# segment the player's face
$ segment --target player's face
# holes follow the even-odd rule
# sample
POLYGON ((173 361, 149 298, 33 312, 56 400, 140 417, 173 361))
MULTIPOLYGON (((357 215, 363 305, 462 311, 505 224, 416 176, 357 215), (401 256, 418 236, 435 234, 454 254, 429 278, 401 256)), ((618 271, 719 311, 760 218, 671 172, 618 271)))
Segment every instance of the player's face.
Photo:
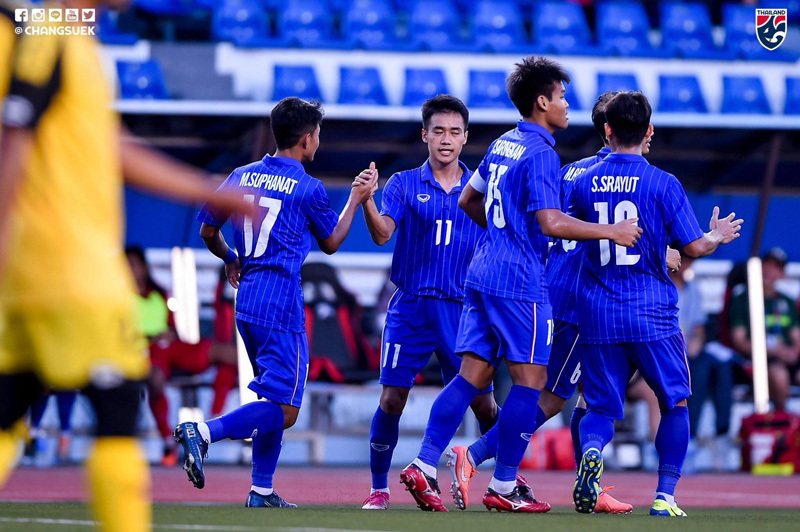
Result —
POLYGON ((784 278, 784 269, 777 263, 773 260, 765 260, 762 264, 762 274, 764 287, 768 290, 772 290, 776 282, 784 278))
POLYGON ((553 86, 552 96, 548 103, 546 114, 546 120, 553 130, 559 130, 568 128, 568 109, 569 105, 565 98, 566 90, 563 82, 558 82, 553 86))
POLYGON ((431 116, 427 130, 422 129, 422 140, 428 145, 429 155, 431 159, 442 165, 446 165, 457 161, 466 142, 468 136, 462 116, 458 113, 449 113, 437 113, 431 116))
POLYGON ((314 132, 308 135, 304 148, 304 162, 311 162, 314 160, 315 154, 320 144, 320 133, 321 129, 319 124, 314 131, 314 132))
POLYGON ((650 124, 648 132, 645 136, 644 140, 642 144, 642 155, 648 155, 650 151, 651 145, 651 141, 654 135, 654 127, 650 124))

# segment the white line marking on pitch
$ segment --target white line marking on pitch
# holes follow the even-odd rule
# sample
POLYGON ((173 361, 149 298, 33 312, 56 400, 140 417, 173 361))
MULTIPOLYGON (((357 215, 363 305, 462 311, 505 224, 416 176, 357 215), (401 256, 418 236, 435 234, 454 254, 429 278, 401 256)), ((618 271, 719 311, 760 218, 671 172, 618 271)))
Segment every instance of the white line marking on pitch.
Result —
MULTIPOLYGON (((153 529, 174 530, 201 531, 226 531, 243 532, 259 530, 259 531, 272 530, 283 532, 387 532, 381 531, 354 529, 345 529, 310 527, 268 527, 234 526, 171 524, 153 524, 153 529)), ((56 519, 34 518, 6 518, 0 517, 0 522, 21 524, 30 523, 49 525, 61 525, 93 527, 99 524, 94 521, 82 520, 56 519)))

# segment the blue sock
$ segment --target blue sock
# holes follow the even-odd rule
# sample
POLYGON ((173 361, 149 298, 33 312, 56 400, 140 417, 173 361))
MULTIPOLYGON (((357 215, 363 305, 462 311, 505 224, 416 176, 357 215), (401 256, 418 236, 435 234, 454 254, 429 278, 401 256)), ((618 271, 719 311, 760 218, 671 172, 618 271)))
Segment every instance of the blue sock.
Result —
POLYGON ((259 400, 244 405, 220 417, 205 422, 209 428, 211 443, 228 438, 236 440, 253 437, 254 430, 260 435, 283 429, 284 421, 283 411, 279 405, 268 401, 259 400))
POLYGON ((73 392, 58 392, 56 395, 60 425, 61 431, 70 431, 71 427, 70 420, 77 393, 73 392))
POLYGON ((38 428, 48 405, 49 395, 41 398, 34 402, 31 408, 31 427, 38 428))
POLYGON ((496 426, 501 410, 499 404, 496 408, 496 412, 494 417, 489 420, 482 420, 478 419, 479 428, 481 435, 485 435, 487 433, 496 426))
POLYGON ((460 375, 458 375, 446 386, 434 401, 426 428, 418 458, 423 463, 436 467, 443 451, 449 443, 462 421, 465 412, 478 393, 478 389, 460 375))
POLYGON ((252 448, 252 484, 260 488, 273 488, 273 476, 276 469, 279 456, 282 449, 282 442, 284 430, 277 430, 269 432, 260 433, 253 439, 252 448))
POLYGON ((498 437, 497 460, 494 476, 498 481, 505 482, 515 480, 521 460, 537 427, 537 419, 544 419, 544 415, 539 408, 535 417, 529 414, 538 403, 540 391, 533 388, 517 385, 513 385, 505 402, 502 414, 498 423, 498 437))
POLYGON ((384 412, 379 405, 373 418, 370 433, 370 467, 372 475, 372 489, 388 489, 388 475, 394 450, 398 441, 400 415, 390 415, 384 412))
POLYGON ((681 470, 687 453, 689 438, 689 417, 688 408, 684 406, 679 406, 669 410, 662 410, 660 422, 655 441, 655 446, 659 456, 658 487, 656 491, 674 495, 676 485, 681 474, 681 470))
MULTIPOLYGON (((469 447, 469 452, 473 460, 474 465, 477 466, 491 458, 495 458, 497 454, 498 440, 498 425, 497 424, 469 447)), ((536 424, 534 431, 538 429, 547 419, 543 411, 537 405, 536 424)))
POLYGON ((613 438, 614 434, 614 427, 613 420, 592 411, 588 411, 584 416, 580 423, 581 447, 581 457, 589 448, 596 448, 601 451, 613 438))
POLYGON ((586 414, 586 408, 575 407, 570 420, 570 428, 575 457, 576 466, 581 462, 582 454, 580 431, 580 422, 586 414))

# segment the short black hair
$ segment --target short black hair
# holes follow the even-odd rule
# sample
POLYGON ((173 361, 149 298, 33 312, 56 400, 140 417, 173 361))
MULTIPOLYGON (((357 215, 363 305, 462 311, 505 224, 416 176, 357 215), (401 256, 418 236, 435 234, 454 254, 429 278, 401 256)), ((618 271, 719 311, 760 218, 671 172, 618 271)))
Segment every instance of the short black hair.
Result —
POLYGON ((606 121, 605 110, 607 104, 619 91, 607 91, 598 96, 597 100, 592 109, 591 117, 594 127, 605 143, 606 139, 605 130, 605 125, 606 121))
POLYGON ((542 94, 550 100, 553 98, 554 84, 561 82, 570 83, 571 79, 569 75, 560 64, 545 57, 530 56, 515 65, 516 67, 508 76, 506 82, 506 89, 509 97, 523 117, 531 116, 536 99, 542 94))
POLYGON ((311 102, 295 97, 288 97, 281 100, 273 109, 271 113, 271 127, 278 149, 282 150, 294 147, 304 135, 311 133, 321 124, 324 114, 320 102, 311 102))
POLYGON ((423 128, 427 131, 432 115, 439 113, 457 113, 461 115, 464 123, 464 130, 468 130, 469 118, 469 112, 465 104, 457 97, 447 94, 440 94, 425 101, 422 107, 422 114, 423 128))
POLYGON ((633 147, 641 144, 647 132, 650 122, 652 110, 648 100, 644 94, 638 91, 623 91, 614 96, 606 105, 605 109, 606 121, 610 127, 617 142, 623 147, 633 147))

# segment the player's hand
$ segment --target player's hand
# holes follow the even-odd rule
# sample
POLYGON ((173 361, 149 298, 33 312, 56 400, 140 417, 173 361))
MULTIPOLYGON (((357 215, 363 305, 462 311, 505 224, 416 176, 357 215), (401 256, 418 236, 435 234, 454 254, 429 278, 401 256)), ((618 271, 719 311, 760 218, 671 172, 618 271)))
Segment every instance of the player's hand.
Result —
POLYGON ((238 289, 239 285, 241 270, 241 264, 238 258, 234 262, 225 265, 225 270, 227 279, 229 283, 234 289, 238 289))
POLYGON ((668 269, 673 272, 678 271, 681 267, 681 255, 679 251, 668 247, 667 252, 666 261, 668 269))
POLYGON ((360 204, 370 199, 377 189, 378 173, 374 162, 371 162, 369 168, 362 171, 353 181, 351 191, 351 197, 360 204))
POLYGON ((638 217, 636 218, 627 219, 617 223, 612 226, 613 234, 612 240, 617 244, 627 247, 632 247, 635 245, 643 231, 637 224, 638 222, 638 217))
POLYGON ((710 222, 710 230, 718 235, 722 244, 726 244, 731 242, 740 236, 741 225, 743 224, 743 219, 734 219, 735 213, 733 212, 726 217, 721 219, 719 217, 719 207, 715 205, 710 222))

